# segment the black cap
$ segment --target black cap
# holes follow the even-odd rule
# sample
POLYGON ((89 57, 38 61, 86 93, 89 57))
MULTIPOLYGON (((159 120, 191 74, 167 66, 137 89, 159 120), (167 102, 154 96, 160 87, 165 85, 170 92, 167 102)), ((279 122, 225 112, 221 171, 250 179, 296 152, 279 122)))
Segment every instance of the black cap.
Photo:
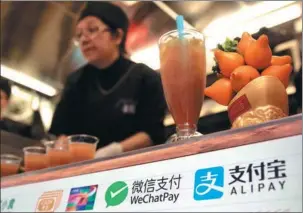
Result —
POLYGON ((125 47, 126 37, 126 35, 128 30, 129 22, 128 18, 124 11, 119 7, 111 3, 107 2, 87 2, 85 7, 80 16, 79 21, 83 19, 88 16, 94 16, 100 19, 101 20, 113 30, 115 31, 119 28, 123 30, 124 34, 124 36, 120 45, 124 52, 125 47))
POLYGON ((9 99, 11 95, 11 86, 9 81, 8 80, 1 77, 0 80, 0 89, 4 92, 5 92, 8 98, 9 99))

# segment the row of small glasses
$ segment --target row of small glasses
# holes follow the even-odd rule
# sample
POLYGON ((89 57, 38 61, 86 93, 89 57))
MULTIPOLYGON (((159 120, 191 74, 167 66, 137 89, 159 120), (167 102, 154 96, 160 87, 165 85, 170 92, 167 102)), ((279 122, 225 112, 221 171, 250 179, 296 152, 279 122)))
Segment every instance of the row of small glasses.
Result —
POLYGON ((19 169, 22 158, 15 155, 9 154, 2 154, 1 157, 1 177, 4 176, 12 175, 17 173, 19 169))
MULTIPOLYGON (((42 141, 44 147, 36 146, 31 146, 23 148, 24 156, 24 172, 37 170, 56 166, 93 159, 95 155, 96 148, 99 141, 96 137, 87 135, 73 135, 68 137, 67 136, 67 140, 42 141)), ((18 172, 22 158, 10 154, 6 154, 1 156, 1 176, 5 176, 15 174, 18 172)))

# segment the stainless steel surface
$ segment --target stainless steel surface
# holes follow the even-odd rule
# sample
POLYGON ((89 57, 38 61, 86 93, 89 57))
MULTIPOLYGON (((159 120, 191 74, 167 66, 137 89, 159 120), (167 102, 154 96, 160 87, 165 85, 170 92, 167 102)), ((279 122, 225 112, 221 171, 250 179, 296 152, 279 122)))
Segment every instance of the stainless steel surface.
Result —
MULTIPOLYGON (((54 87, 60 89, 68 73, 72 71, 71 65, 73 52, 75 49, 72 38, 78 14, 85 3, 76 1, 68 2, 17 2, 1 2, 1 63, 49 84, 54 87)), ((227 15, 237 11, 243 6, 247 7, 256 4, 256 2, 196 1, 172 1, 155 3, 150 1, 142 1, 120 2, 115 1, 114 3, 122 7, 128 15, 131 21, 131 25, 135 25, 137 30, 129 33, 129 40, 134 37, 136 42, 129 42, 129 48, 131 53, 155 43, 162 33, 175 29, 175 21, 171 16, 174 14, 182 14, 189 25, 202 30, 212 21, 219 17, 227 15), (145 29, 146 34, 142 33, 145 29)))
MULTIPOLYGON (((9 2, 1 2, 1 63, 18 71, 24 73, 52 86, 60 91, 62 89, 66 76, 76 67, 72 64, 80 59, 76 52, 77 48, 72 41, 75 26, 78 15, 85 2, 78 1, 64 2, 54 2, 38 1, 36 2, 13 1, 9 2)), ((117 1, 112 2, 118 5, 127 13, 132 27, 128 35, 128 47, 130 55, 140 50, 155 45, 158 39, 164 33, 177 27, 173 18, 176 14, 182 14, 189 25, 190 25, 201 31, 211 22, 218 18, 237 12, 242 8, 254 5, 259 2, 253 1, 234 2, 228 1, 167 1, 155 3, 151 1, 133 1, 129 2, 117 1)), ((271 42, 277 44, 288 41, 297 37, 298 32, 294 33, 294 29, 293 20, 270 29, 273 34, 270 38, 271 42)), ((201 116, 226 110, 222 106, 206 99, 204 106, 205 112, 201 112, 201 116)), ((49 110, 44 117, 48 126, 52 115, 53 107, 48 107, 49 110)), ((209 65, 208 69, 211 74, 211 68, 213 61, 213 57, 209 50, 209 65)), ((215 81, 214 75, 209 75, 207 80, 209 85, 215 81)), ((237 26, 230 25, 228 29, 232 29, 237 26)), ((152 56, 159 53, 154 48, 155 52, 152 56)), ((28 102, 29 107, 31 100, 27 98, 28 102)))
POLYGON ((17 2, 1 2, 1 63, 7 66, 31 76, 51 85, 56 88, 60 88, 62 81, 62 75, 59 71, 60 64, 62 59, 70 47, 76 19, 76 13, 81 9, 82 2, 33 2, 17 2))
MULTIPOLYGON (((72 38, 77 16, 84 2, 1 2, 1 63, 19 71, 25 73, 54 87, 60 89, 66 76, 71 70, 71 60, 73 48, 72 38)), ((142 38, 143 43, 137 46, 129 47, 133 52, 155 41, 162 33, 175 28, 175 21, 169 16, 165 12, 152 2, 136 2, 133 4, 127 4, 123 2, 113 2, 123 8, 127 13, 132 22, 142 27, 143 25, 147 28, 149 32, 146 38, 142 38)), ((190 25, 202 26, 201 21, 208 22, 209 20, 208 15, 215 15, 214 10, 221 11, 217 8, 226 8, 226 3, 222 2, 204 2, 189 1, 185 2, 162 2, 172 9, 188 18, 190 25)), ((230 1, 228 8, 233 8, 233 5, 239 5, 230 1)))

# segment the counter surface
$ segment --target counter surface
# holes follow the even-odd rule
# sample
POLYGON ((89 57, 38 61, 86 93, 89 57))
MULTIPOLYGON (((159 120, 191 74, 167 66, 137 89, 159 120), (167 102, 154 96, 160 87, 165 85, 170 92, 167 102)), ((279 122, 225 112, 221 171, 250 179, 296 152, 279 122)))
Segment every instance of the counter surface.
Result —
POLYGON ((23 155, 22 149, 27 146, 31 146, 42 145, 39 141, 35 140, 34 140, 20 136, 6 131, 0 130, 1 140, 1 154, 5 154, 7 153, 14 154, 18 156, 22 157, 23 155))
POLYGON ((300 135, 302 134, 302 114, 293 116, 282 119, 245 128, 225 131, 202 136, 197 138, 172 144, 166 144, 139 150, 125 153, 115 157, 99 159, 72 164, 54 168, 46 169, 38 171, 25 173, 4 178, 1 179, 1 189, 8 187, 33 183, 76 176, 110 170, 138 165, 171 159, 208 152, 235 147, 291 136, 300 135))

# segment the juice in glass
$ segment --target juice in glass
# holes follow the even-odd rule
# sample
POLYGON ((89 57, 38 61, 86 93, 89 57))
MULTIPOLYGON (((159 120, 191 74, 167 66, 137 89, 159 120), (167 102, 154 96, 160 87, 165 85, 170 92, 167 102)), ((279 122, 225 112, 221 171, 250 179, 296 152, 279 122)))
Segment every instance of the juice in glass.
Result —
POLYGON ((72 157, 70 152, 68 151, 63 151, 59 150, 54 149, 50 150, 49 150, 47 154, 49 159, 49 164, 51 167, 56 166, 68 164, 72 162, 72 157))
POLYGON ((160 55, 160 73, 166 101, 176 125, 177 137, 182 138, 187 138, 196 135, 201 135, 196 130, 198 121, 204 98, 204 91, 206 84, 206 63, 204 39, 203 35, 197 31, 193 30, 184 30, 183 37, 179 39, 178 32, 175 30, 167 33, 162 36, 159 41, 160 55))
POLYGON ((48 156, 49 166, 51 167, 68 164, 72 162, 72 156, 70 152, 69 151, 68 143, 64 141, 44 141, 43 144, 44 144, 46 148, 47 158, 48 156))
POLYGON ((1 155, 1 177, 5 176, 14 175, 12 174, 17 174, 22 159, 20 157, 10 154, 5 154, 1 155))
POLYGON ((29 146, 31 147, 26 147, 23 149, 24 153, 24 169, 27 173, 27 171, 31 171, 43 169, 48 167, 49 165, 48 158, 46 154, 46 149, 42 147, 36 146, 29 146))
POLYGON ((69 149, 72 155, 73 161, 73 162, 77 162, 94 159, 95 154, 96 150, 97 144, 99 141, 97 137, 86 135, 73 135, 68 137, 69 143, 69 149))

